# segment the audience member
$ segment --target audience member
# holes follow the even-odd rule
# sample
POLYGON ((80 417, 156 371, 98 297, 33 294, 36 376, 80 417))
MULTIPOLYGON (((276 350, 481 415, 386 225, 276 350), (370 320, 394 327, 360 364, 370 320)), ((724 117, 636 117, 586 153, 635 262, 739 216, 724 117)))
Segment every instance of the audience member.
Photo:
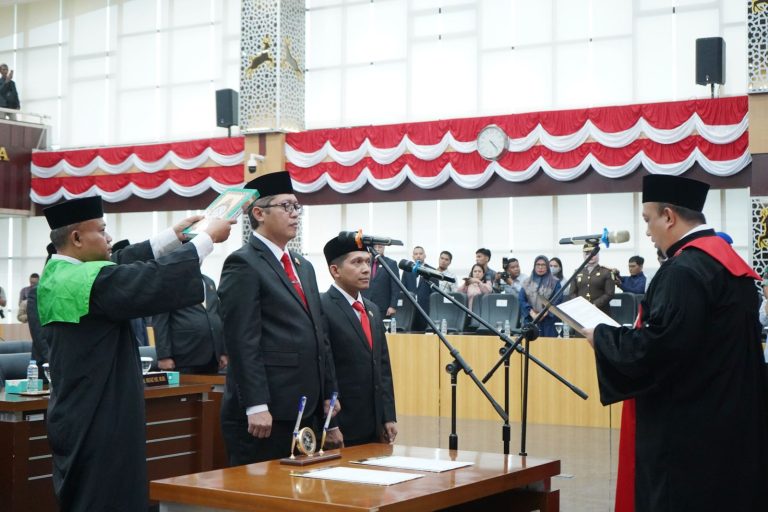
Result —
POLYGON ((188 244, 182 245, 183 230, 201 217, 191 217, 140 245, 145 260, 130 264, 115 264, 109 261, 112 240, 105 229, 100 196, 61 202, 44 210, 57 252, 48 263, 37 288, 37 308, 41 323, 48 333, 52 389, 46 417, 48 440, 52 453, 52 478, 60 509, 69 511, 100 510, 146 510, 148 505, 144 399, 138 348, 131 337, 128 319, 186 306, 202 300, 202 289, 194 283, 200 279, 200 260, 212 251, 214 243, 226 240, 230 232, 230 221, 213 219, 205 232, 198 235, 188 244))
POLYGON ((374 442, 394 443, 397 434, 395 400, 391 369, 386 336, 381 316, 375 304, 364 299, 360 292, 368 287, 370 274, 370 254, 357 248, 354 242, 342 241, 334 237, 324 247, 324 254, 334 283, 321 297, 326 329, 331 346, 338 383, 338 394, 344 398, 344 408, 337 417, 344 444, 350 446, 374 442))
MULTIPOLYGON (((571 282, 571 297, 581 296, 593 304, 605 313, 610 315, 610 301, 615 294, 615 286, 612 278, 610 269, 599 265, 599 254, 597 254, 590 259, 587 265, 581 272, 577 274, 575 280, 571 282)), ((594 247, 586 243, 583 248, 583 254, 586 259, 594 247)))
POLYGON ((1 286, 0 287, 0 319, 4 319, 4 312, 3 308, 6 306, 7 302, 5 292, 1 286))
POLYGON ((37 285, 40 277, 38 273, 32 273, 29 277, 29 285, 22 288, 19 295, 19 304, 26 300, 28 295, 29 291, 37 285))
MULTIPOLYGON (((546 306, 545 300, 550 300, 561 288, 560 282, 551 272, 548 258, 542 254, 535 258, 533 271, 530 277, 524 281, 522 289, 519 294, 521 314, 523 323, 532 321, 546 306)), ((548 310, 538 323, 540 335, 546 337, 557 337, 555 326, 556 317, 548 310)), ((560 302, 555 300, 555 305, 560 302)))
POLYGON ((528 276, 522 273, 518 259, 513 257, 508 259, 506 267, 503 272, 497 272, 495 278, 494 289, 497 293, 514 294, 515 296, 519 295, 523 283, 528 276))
MULTIPOLYGON (((13 70, 9 70, 8 65, 4 63, 0 63, 0 108, 20 110, 20 105, 19 98, 15 83, 13 79, 14 74, 13 70)), ((0 119, 5 119, 6 117, 12 120, 16 120, 16 115, 5 112, 0 112, 0 119)))
POLYGON ((615 285, 619 287, 624 293, 644 294, 646 289, 646 277, 643 272, 644 257, 636 255, 629 258, 628 267, 630 276, 621 276, 618 269, 612 269, 612 272, 615 285))
MULTIPOLYGON (((222 431, 231 465, 241 465, 289 456, 300 397, 307 397, 301 427, 315 428, 321 423, 332 392, 336 390, 332 356, 322 324, 322 309, 313 265, 297 252, 287 250, 287 245, 297 234, 302 207, 295 196, 288 171, 263 174, 247 183, 245 187, 258 190, 261 195, 248 211, 253 230, 246 245, 230 254, 223 265, 219 290, 227 353, 229 357, 225 394, 222 400, 222 431)), ((335 443, 335 433, 330 440, 335 443)))
POLYGON ((220 304, 214 280, 202 274, 202 285, 204 289, 204 299, 201 303, 153 316, 152 320, 158 364, 160 370, 175 370, 181 373, 196 374, 216 373, 226 368, 228 363, 225 346, 223 326, 220 316, 220 304))
POLYGON ((489 263, 491 258, 491 251, 486 248, 481 248, 476 251, 476 263, 480 265, 483 268, 485 281, 492 283, 495 279, 495 274, 496 272, 489 267, 489 263))
POLYGON ((471 269, 468 277, 463 278, 462 282, 458 287, 458 291, 467 295, 467 307, 471 309, 475 298, 492 292, 492 287, 491 282, 486 279, 483 267, 479 264, 476 263, 471 269))
MULTIPOLYGON (((408 291, 416 295, 418 305, 429 315, 430 310, 430 306, 429 302, 432 291, 429 285, 430 280, 422 277, 416 273, 403 271, 401 280, 408 291)), ((414 262, 420 262, 423 267, 430 268, 434 268, 425 263, 426 256, 424 248, 420 246, 415 246, 412 251, 412 255, 414 262)), ((427 325, 425 320, 417 310, 414 314, 412 330, 417 331, 424 331, 427 325)))
POLYGON ((370 286, 362 291, 363 297, 373 302, 378 308, 382 318, 388 318, 394 316, 396 312, 398 298, 400 290, 389 274, 382 266, 381 259, 398 277, 399 273, 397 263, 384 255, 385 251, 385 246, 380 244, 375 244, 374 249, 382 258, 377 262, 372 262, 370 284, 370 286))
MULTIPOLYGON (((560 283, 561 289, 565 284, 566 279, 563 273, 563 262, 556 256, 549 259, 549 270, 552 274, 560 283)), ((566 297, 569 296, 570 284, 567 289, 563 291, 562 297, 566 297)))
MULTIPOLYGON (((448 269, 452 262, 452 253, 446 250, 440 253, 437 270, 441 272, 444 276, 456 279, 455 274, 448 269)), ((458 286, 455 282, 453 283, 441 280, 439 284, 440 289, 448 293, 456 291, 458 286)))

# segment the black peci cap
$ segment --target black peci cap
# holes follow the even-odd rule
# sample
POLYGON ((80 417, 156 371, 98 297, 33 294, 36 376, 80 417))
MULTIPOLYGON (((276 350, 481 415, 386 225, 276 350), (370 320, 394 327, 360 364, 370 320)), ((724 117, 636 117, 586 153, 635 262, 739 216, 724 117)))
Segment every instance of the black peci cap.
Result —
POLYGON ((294 192, 290 175, 287 171, 279 171, 262 175, 245 184, 245 189, 253 189, 257 190, 261 198, 269 196, 273 196, 281 194, 293 194, 294 192))
POLYGON ((325 244, 323 251, 328 265, 337 258, 351 252, 364 251, 364 249, 360 249, 354 241, 341 237, 334 237, 325 244))
POLYGON ((709 188, 708 184, 695 180, 678 176, 660 175, 646 175, 643 179, 643 194, 642 199, 643 203, 651 202, 666 203, 699 212, 703 210, 709 188))
POLYGON ((67 201, 45 208, 43 212, 51 230, 56 229, 73 224, 103 217, 102 197, 96 196, 81 198, 67 201))

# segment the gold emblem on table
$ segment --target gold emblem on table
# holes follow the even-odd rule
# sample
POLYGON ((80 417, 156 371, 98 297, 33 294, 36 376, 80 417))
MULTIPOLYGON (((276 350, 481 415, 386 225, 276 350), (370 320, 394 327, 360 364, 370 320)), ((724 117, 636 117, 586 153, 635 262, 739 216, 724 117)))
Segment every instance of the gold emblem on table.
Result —
MULTIPOLYGON (((317 447, 317 439, 313 430, 309 427, 299 428, 307 401, 306 396, 302 396, 299 403, 299 408, 291 443, 291 447, 290 456, 279 461, 282 464, 302 466, 319 462, 340 458, 341 456, 340 452, 336 451, 332 453, 324 453, 321 446, 320 454, 315 454, 317 447), (295 454, 297 448, 301 455, 295 454)), ((330 410, 334 409, 332 403, 326 423, 326 428, 331 415, 330 410)), ((323 444, 325 441, 325 436, 323 436, 323 444)))

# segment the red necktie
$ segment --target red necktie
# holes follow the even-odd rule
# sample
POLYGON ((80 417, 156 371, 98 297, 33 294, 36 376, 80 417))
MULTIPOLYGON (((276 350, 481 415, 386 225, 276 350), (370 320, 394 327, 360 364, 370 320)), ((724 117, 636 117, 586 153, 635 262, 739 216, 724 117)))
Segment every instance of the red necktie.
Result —
POLYGON ((308 308, 307 300, 300 283, 298 279, 293 270, 288 253, 284 252, 281 258, 281 261, 288 277, 301 299, 307 310, 308 308))
POLYGON ((360 301, 355 301, 352 306, 360 315, 360 319, 363 331, 369 344, 369 347, 372 348, 372 336, 370 327, 370 323, 367 312, 363 305, 360 301))

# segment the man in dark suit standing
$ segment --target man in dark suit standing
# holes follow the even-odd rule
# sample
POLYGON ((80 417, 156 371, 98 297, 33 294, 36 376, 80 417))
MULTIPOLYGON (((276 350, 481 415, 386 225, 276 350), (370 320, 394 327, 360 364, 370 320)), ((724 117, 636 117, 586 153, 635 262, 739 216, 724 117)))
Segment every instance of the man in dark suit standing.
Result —
POLYGON ((205 292, 205 297, 202 303, 154 316, 152 320, 159 368, 163 370, 176 370, 182 373, 215 373, 219 370, 226 368, 228 359, 225 348, 223 327, 219 312, 220 304, 215 284, 210 277, 203 275, 201 284, 205 292))
POLYGON ((222 402, 222 429, 231 465, 240 465, 288 456, 300 398, 307 396, 301 427, 316 426, 335 388, 333 362, 322 323, 322 314, 315 273, 310 262, 297 253, 285 250, 288 242, 296 236, 302 209, 293 192, 290 176, 287 172, 275 172, 260 176, 245 186, 259 191, 260 197, 252 205, 249 215, 254 230, 245 246, 230 255, 224 263, 219 291, 227 352, 229 356, 226 390, 222 402))
POLYGON ((320 295, 334 360, 340 396, 344 401, 344 409, 337 417, 345 445, 349 446, 377 441, 393 443, 397 434, 395 403, 391 369, 385 332, 378 309, 375 304, 363 298, 361 292, 369 287, 371 272, 371 257, 368 252, 358 249, 354 242, 333 238, 324 246, 324 254, 334 282, 325 294, 320 295))
POLYGON ((393 260, 384 256, 385 246, 378 244, 373 247, 381 257, 381 260, 372 262, 371 271, 370 286, 361 291, 363 297, 371 301, 377 306, 382 317, 390 317, 394 316, 396 312, 397 302, 400 290, 390 276, 382 266, 384 264, 388 265, 393 271, 395 275, 399 275, 397 263, 393 260), (382 259, 384 263, 380 263, 382 259))
MULTIPOLYGON (((431 290, 428 279, 422 277, 415 273, 404 271, 402 275, 401 280, 409 292, 416 294, 417 302, 428 315, 430 311, 430 301, 431 290)), ((433 268, 424 263, 426 258, 424 247, 416 246, 413 249, 412 255, 414 262, 420 262, 424 267, 433 268)), ((418 312, 414 312, 412 331, 425 331, 427 325, 425 320, 418 312)))

